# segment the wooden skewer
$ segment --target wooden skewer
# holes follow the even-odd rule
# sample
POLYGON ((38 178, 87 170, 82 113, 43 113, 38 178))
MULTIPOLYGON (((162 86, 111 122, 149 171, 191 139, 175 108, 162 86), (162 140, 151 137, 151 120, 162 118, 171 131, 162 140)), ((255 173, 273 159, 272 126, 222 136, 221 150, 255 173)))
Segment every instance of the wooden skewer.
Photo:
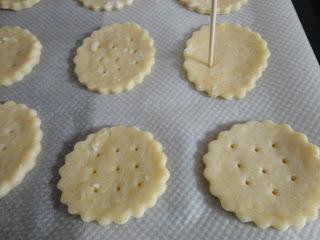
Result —
POLYGON ((210 29, 210 34, 209 51, 209 57, 208 61, 210 69, 214 64, 214 56, 215 38, 216 21, 217 11, 217 4, 218 0, 212 0, 211 14, 210 29))

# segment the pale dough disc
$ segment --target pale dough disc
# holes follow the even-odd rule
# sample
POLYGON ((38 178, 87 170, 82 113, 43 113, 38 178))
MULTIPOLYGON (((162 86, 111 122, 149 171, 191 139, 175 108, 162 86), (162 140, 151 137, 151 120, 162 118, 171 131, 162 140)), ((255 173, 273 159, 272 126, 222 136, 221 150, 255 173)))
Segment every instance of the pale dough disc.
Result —
MULTIPOLYGON (((212 0, 179 0, 181 3, 190 9, 194 11, 196 11, 202 14, 210 14, 211 12, 211 8, 212 0)), ((227 14, 231 12, 237 11, 244 5, 249 1, 247 0, 219 0, 218 3, 218 8, 217 13, 220 14, 227 14)))
POLYGON ((27 173, 35 166, 37 157, 41 149, 42 132, 40 128, 41 121, 37 116, 37 112, 24 105, 15 103, 11 101, 0 105, 0 198, 4 197, 11 190, 16 186, 21 183, 27 173))
POLYGON ((31 33, 27 30, 19 27, 7 27, 0 27, 0 85, 7 86, 11 85, 15 82, 22 80, 24 76, 25 76, 31 72, 34 66, 38 64, 40 60, 42 46, 38 39, 31 33))
POLYGON ((84 40, 82 45, 78 48, 76 56, 74 60, 76 66, 75 71, 78 76, 80 82, 84 84, 91 90, 97 91, 101 93, 117 93, 130 90, 136 85, 142 82, 145 76, 149 74, 154 63, 155 50, 153 46, 153 40, 149 35, 147 31, 142 29, 139 25, 132 23, 125 23, 121 24, 117 23, 112 25, 106 26, 95 32, 89 37, 84 40))
POLYGON ((194 83, 196 88, 200 91, 206 91, 210 97, 221 97, 227 99, 235 98, 240 99, 244 97, 246 92, 254 88, 256 80, 260 78, 267 65, 267 61, 270 55, 267 44, 258 33, 252 32, 249 28, 234 24, 222 23, 224 24, 217 24, 216 30, 215 57, 214 65, 211 69, 208 65, 209 45, 209 26, 204 26, 198 31, 194 32, 191 38, 187 41, 187 45, 184 54, 184 68, 190 81, 194 83))
POLYGON ((225 210, 234 212, 241 221, 246 222, 252 221, 261 228, 267 228, 271 226, 280 230, 285 230, 291 226, 302 228, 308 220, 317 219, 320 202, 320 164, 318 147, 309 143, 307 137, 303 134, 293 131, 289 125, 277 125, 270 121, 260 122, 253 121, 243 124, 238 124, 232 127, 231 130, 220 133, 217 140, 211 142, 208 147, 208 152, 203 158, 205 165, 204 175, 210 184, 210 192, 220 200, 222 206, 225 210))
POLYGON ((160 195, 162 195, 166 189, 166 183, 169 177, 169 173, 166 167, 167 158, 163 152, 161 144, 155 140, 151 134, 147 132, 142 132, 139 128, 118 126, 119 127, 105 128, 94 134, 89 135, 86 140, 75 145, 74 151, 67 155, 65 164, 59 171, 61 178, 58 184, 58 188, 62 191, 61 202, 67 205, 70 214, 79 214, 85 222, 96 221, 103 226, 112 222, 120 224, 127 222, 131 216, 138 218, 142 217, 147 208, 153 207, 160 195))
POLYGON ((133 3, 133 0, 80 0, 81 3, 86 7, 93 10, 98 11, 107 10, 105 11, 117 10, 130 5, 133 3))
POLYGON ((29 8, 38 3, 41 0, 0 0, 0 9, 9 9, 17 11, 20 10, 27 8, 29 8))

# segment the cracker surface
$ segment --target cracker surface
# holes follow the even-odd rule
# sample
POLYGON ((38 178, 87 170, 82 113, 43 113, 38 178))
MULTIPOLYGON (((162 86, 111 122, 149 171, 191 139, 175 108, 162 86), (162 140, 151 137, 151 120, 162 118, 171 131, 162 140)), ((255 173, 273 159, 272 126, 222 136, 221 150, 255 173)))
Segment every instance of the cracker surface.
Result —
POLYGON ((252 221, 261 228, 273 227, 280 230, 285 230, 291 226, 302 229, 307 220, 313 220, 317 217, 320 204, 320 172, 319 149, 310 143, 304 134, 296 132, 288 125, 278 125, 270 121, 260 122, 253 121, 248 123, 235 125, 228 131, 221 132, 216 140, 212 141, 208 147, 208 153, 202 158, 205 164, 204 175, 210 185, 210 192, 219 199, 223 208, 228 211, 234 212, 239 219, 244 222, 252 221))
POLYGON ((240 99, 244 98, 247 92, 255 87, 255 82, 262 76, 262 72, 267 68, 267 61, 270 55, 266 42, 258 33, 254 32, 248 28, 235 24, 225 23, 217 24, 216 31, 215 54, 215 60, 214 65, 211 69, 208 65, 209 43, 209 36, 210 26, 204 26, 199 30, 193 33, 192 37, 187 41, 187 45, 184 51, 184 62, 183 67, 187 73, 188 80, 195 84, 196 89, 200 91, 205 91, 210 97, 220 97, 226 99, 240 99))
POLYGON ((31 33, 27 30, 19 27, 11 27, 7 26, 0 28, 0 86, 8 86, 14 83, 23 79, 27 75, 31 72, 35 65, 39 64, 42 46, 39 40, 31 33))
POLYGON ((10 101, 0 105, 0 199, 6 195, 16 186, 21 183, 27 173, 35 166, 37 157, 40 152, 41 148, 42 131, 41 131, 40 126, 41 122, 37 115, 36 111, 33 110, 22 104, 17 104, 11 101, 10 101))
POLYGON ((160 143, 155 140, 151 134, 134 127, 127 127, 120 126, 111 128, 105 128, 96 133, 89 135, 86 140, 75 145, 74 151, 67 155, 65 164, 59 171, 61 178, 58 184, 58 188, 62 191, 61 202, 67 205, 70 214, 79 214, 85 222, 96 221, 101 225, 105 225, 113 222, 120 224, 127 222, 131 216, 138 218, 142 217, 146 209, 153 207, 156 203, 157 199, 163 194, 166 188, 166 183, 169 177, 169 172, 166 167, 166 156, 163 151, 160 143))

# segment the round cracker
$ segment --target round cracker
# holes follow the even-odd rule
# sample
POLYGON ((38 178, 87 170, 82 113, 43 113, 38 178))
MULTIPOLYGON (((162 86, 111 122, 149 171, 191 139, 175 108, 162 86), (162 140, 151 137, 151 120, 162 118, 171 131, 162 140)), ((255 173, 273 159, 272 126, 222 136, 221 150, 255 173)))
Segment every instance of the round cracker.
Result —
POLYGON ((169 173, 166 167, 166 157, 163 152, 161 144, 155 140, 151 134, 134 127, 127 127, 119 126, 111 128, 105 128, 96 133, 89 135, 85 141, 76 144, 74 150, 66 156, 65 164, 59 171, 61 178, 58 184, 58 188, 62 191, 61 202, 67 205, 70 214, 79 214, 85 222, 96 221, 103 226, 112 222, 120 224, 125 223, 132 216, 138 218, 142 217, 146 209, 154 206, 159 196, 163 194, 166 188, 166 183, 169 177, 169 173))
POLYGON ((131 5, 133 2, 133 0, 80 0, 81 3, 87 8, 91 9, 95 11, 105 11, 118 10, 123 8, 123 7, 131 5))
POLYGON ((19 27, 7 27, 0 27, 0 85, 8 86, 16 82, 21 80, 28 74, 32 71, 33 67, 39 63, 40 59, 41 52, 42 46, 38 39, 31 33, 27 30, 19 27))
MULTIPOLYGON (((195 11, 202 14, 211 14, 211 8, 212 0, 179 0, 181 3, 191 10, 195 11)), ((220 14, 227 14, 231 12, 237 11, 244 5, 249 1, 247 0, 219 0, 218 2, 218 6, 217 13, 220 14)))
POLYGON ((16 186, 21 183, 27 173, 35 166, 37 157, 41 149, 42 132, 40 128, 41 121, 37 116, 37 112, 24 106, 10 101, 0 105, 0 199, 6 195, 16 186))
POLYGON ((17 11, 27 8, 29 8, 33 6, 39 2, 41 1, 39 0, 0 0, 0 9, 9 9, 17 11))
POLYGON ((117 23, 112 25, 106 26, 99 30, 94 32, 90 37, 85 39, 82 45, 78 48, 76 56, 74 60, 76 66, 75 71, 78 76, 80 82, 86 85, 90 89, 102 93, 117 93, 130 90, 135 86, 143 81, 144 77, 149 74, 154 63, 155 50, 153 46, 153 40, 149 35, 147 31, 142 29, 139 25, 132 23, 125 23, 121 24, 117 23))
POLYGON ((247 222, 252 221, 261 228, 267 228, 271 226, 280 230, 284 230, 291 226, 298 228, 304 227, 306 220, 311 220, 317 217, 320 204, 320 171, 319 148, 309 143, 305 135, 294 131, 287 125, 277 125, 271 121, 257 122, 252 121, 244 124, 238 124, 232 127, 231 130, 220 133, 217 140, 210 142, 208 152, 203 158, 205 165, 204 176, 209 181, 211 193, 220 199, 221 205, 225 210, 234 212, 241 221, 247 222))
POLYGON ((188 80, 192 82, 198 90, 207 92, 210 97, 221 97, 227 99, 235 98, 240 99, 244 98, 246 92, 254 88, 256 81, 262 76, 262 72, 267 68, 267 61, 270 55, 267 44, 258 33, 252 31, 248 28, 235 24, 223 23, 217 25, 216 29, 215 52, 215 60, 214 65, 211 69, 208 65, 209 32, 210 26, 204 26, 198 31, 194 32, 191 38, 187 41, 187 45, 184 51, 184 68, 187 73, 188 80))

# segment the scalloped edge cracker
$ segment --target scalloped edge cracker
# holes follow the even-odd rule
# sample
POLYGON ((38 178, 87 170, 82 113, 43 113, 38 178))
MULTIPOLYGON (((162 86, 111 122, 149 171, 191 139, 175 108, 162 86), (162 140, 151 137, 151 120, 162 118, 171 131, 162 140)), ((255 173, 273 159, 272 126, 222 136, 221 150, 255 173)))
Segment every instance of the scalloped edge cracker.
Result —
POLYGON ((76 144, 73 151, 66 156, 65 165, 60 168, 59 173, 61 177, 57 187, 62 191, 61 202, 67 205, 70 214, 79 214, 83 221, 87 222, 96 221, 103 226, 112 223, 122 224, 128 221, 130 217, 141 218, 147 209, 155 206, 158 199, 166 190, 166 183, 169 177, 169 172, 166 166, 167 158, 163 151, 161 144, 154 139, 151 133, 141 131, 139 128, 131 127, 118 126, 110 128, 104 128, 96 133, 90 135, 83 141, 76 144))
POLYGON ((0 183, 0 199, 5 196, 15 187, 21 183, 26 175, 36 164, 36 159, 41 150, 41 146, 42 132, 40 128, 41 120, 39 119, 35 110, 29 108, 23 104, 17 104, 11 101, 10 101, 0 105, 0 115, 6 116, 0 119, 0 150, 2 153, 0 154, 2 162, 0 166, 8 167, 4 169, 0 169, 1 174, 0 183), (22 141, 19 136, 18 143, 24 142, 26 143, 23 150, 21 144, 12 147, 12 137, 15 138, 21 131, 25 131, 26 128, 32 128, 32 135, 26 136, 25 135, 22 141), (15 154, 20 154, 18 159, 12 159, 10 155, 8 157, 8 151, 11 151, 11 147, 17 148, 15 154), (12 172, 11 166, 13 161, 19 162, 12 172), (4 164, 5 161, 10 161, 10 164, 4 164), (2 142, 9 139, 10 143, 2 142), (4 110, 6 114, 2 114, 4 110), (3 127, 7 124, 7 128, 3 127), (11 120, 12 115, 14 115, 11 120), (17 118, 20 122, 16 120, 17 118))
MULTIPOLYGON (((181 4, 185 6, 189 9, 193 11, 195 11, 201 14, 211 14, 211 3, 210 6, 198 4, 200 3, 196 0, 179 0, 181 4)), ((217 13, 220 14, 226 14, 240 10, 240 9, 243 5, 247 4, 248 0, 236 0, 235 2, 224 5, 226 6, 220 7, 222 6, 219 7, 220 4, 221 6, 221 2, 222 1, 218 2, 218 9, 217 13)), ((212 1, 210 0, 209 0, 210 2, 212 1)))
POLYGON ((107 11, 118 10, 123 8, 126 6, 132 5, 133 1, 134 0, 110 0, 105 4, 102 3, 104 2, 98 3, 97 0, 80 0, 80 1, 83 5, 85 7, 92 10, 97 11, 107 11))
POLYGON ((270 121, 260 122, 251 121, 243 124, 236 124, 230 130, 221 132, 216 140, 209 143, 208 152, 203 158, 205 166, 204 175, 209 183, 210 192, 219 199, 223 208, 234 213, 243 222, 253 222, 262 229, 272 227, 283 231, 292 226, 299 229, 305 225, 307 220, 313 220, 317 218, 320 205, 320 163, 318 147, 308 142, 306 135, 293 131, 289 125, 284 124, 278 125, 270 121))
POLYGON ((261 35, 253 31, 247 27, 243 27, 237 24, 223 23, 217 24, 216 31, 215 60, 214 65, 211 69, 208 65, 209 26, 204 26, 193 33, 191 38, 187 42, 184 52, 184 59, 183 68, 187 73, 187 77, 190 82, 194 83, 197 90, 206 92, 211 97, 230 99, 240 99, 244 98, 247 92, 255 87, 255 82, 261 77, 263 72, 267 67, 268 59, 270 55, 266 41, 262 39, 261 35), (241 49, 238 48, 241 44, 241 49))
MULTIPOLYGON (((42 49, 42 45, 35 35, 26 29, 21 28, 16 26, 12 27, 10 26, 0 27, 0 31, 2 31, 4 31, 12 35, 9 37, 21 38, 20 41, 27 39, 30 44, 29 49, 21 51, 20 46, 16 44, 17 49, 9 48, 11 49, 5 48, 4 51, 14 51, 16 55, 14 61, 17 61, 17 59, 21 59, 21 64, 15 66, 14 63, 11 63, 12 70, 5 74, 0 74, 0 86, 9 86, 16 82, 20 81, 31 72, 34 67, 40 62, 40 58, 42 49)), ((4 44, 8 41, 11 41, 8 36, 1 36, 1 32, 0 33, 0 44, 4 44)), ((3 60, 6 61, 6 59, 3 60)))
POLYGON ((124 92, 133 89, 136 85, 140 84, 151 71, 151 69, 155 62, 155 52, 154 43, 148 32, 140 27, 138 24, 126 22, 128 23, 117 23, 105 26, 99 30, 93 32, 91 36, 85 39, 82 44, 77 50, 77 54, 74 60, 76 73, 80 82, 86 85, 88 89, 106 94, 124 92))
POLYGON ((0 9, 8 9, 18 11, 24 9, 29 8, 40 2, 40 0, 22 0, 18 1, 10 0, 0 0, 0 9))

